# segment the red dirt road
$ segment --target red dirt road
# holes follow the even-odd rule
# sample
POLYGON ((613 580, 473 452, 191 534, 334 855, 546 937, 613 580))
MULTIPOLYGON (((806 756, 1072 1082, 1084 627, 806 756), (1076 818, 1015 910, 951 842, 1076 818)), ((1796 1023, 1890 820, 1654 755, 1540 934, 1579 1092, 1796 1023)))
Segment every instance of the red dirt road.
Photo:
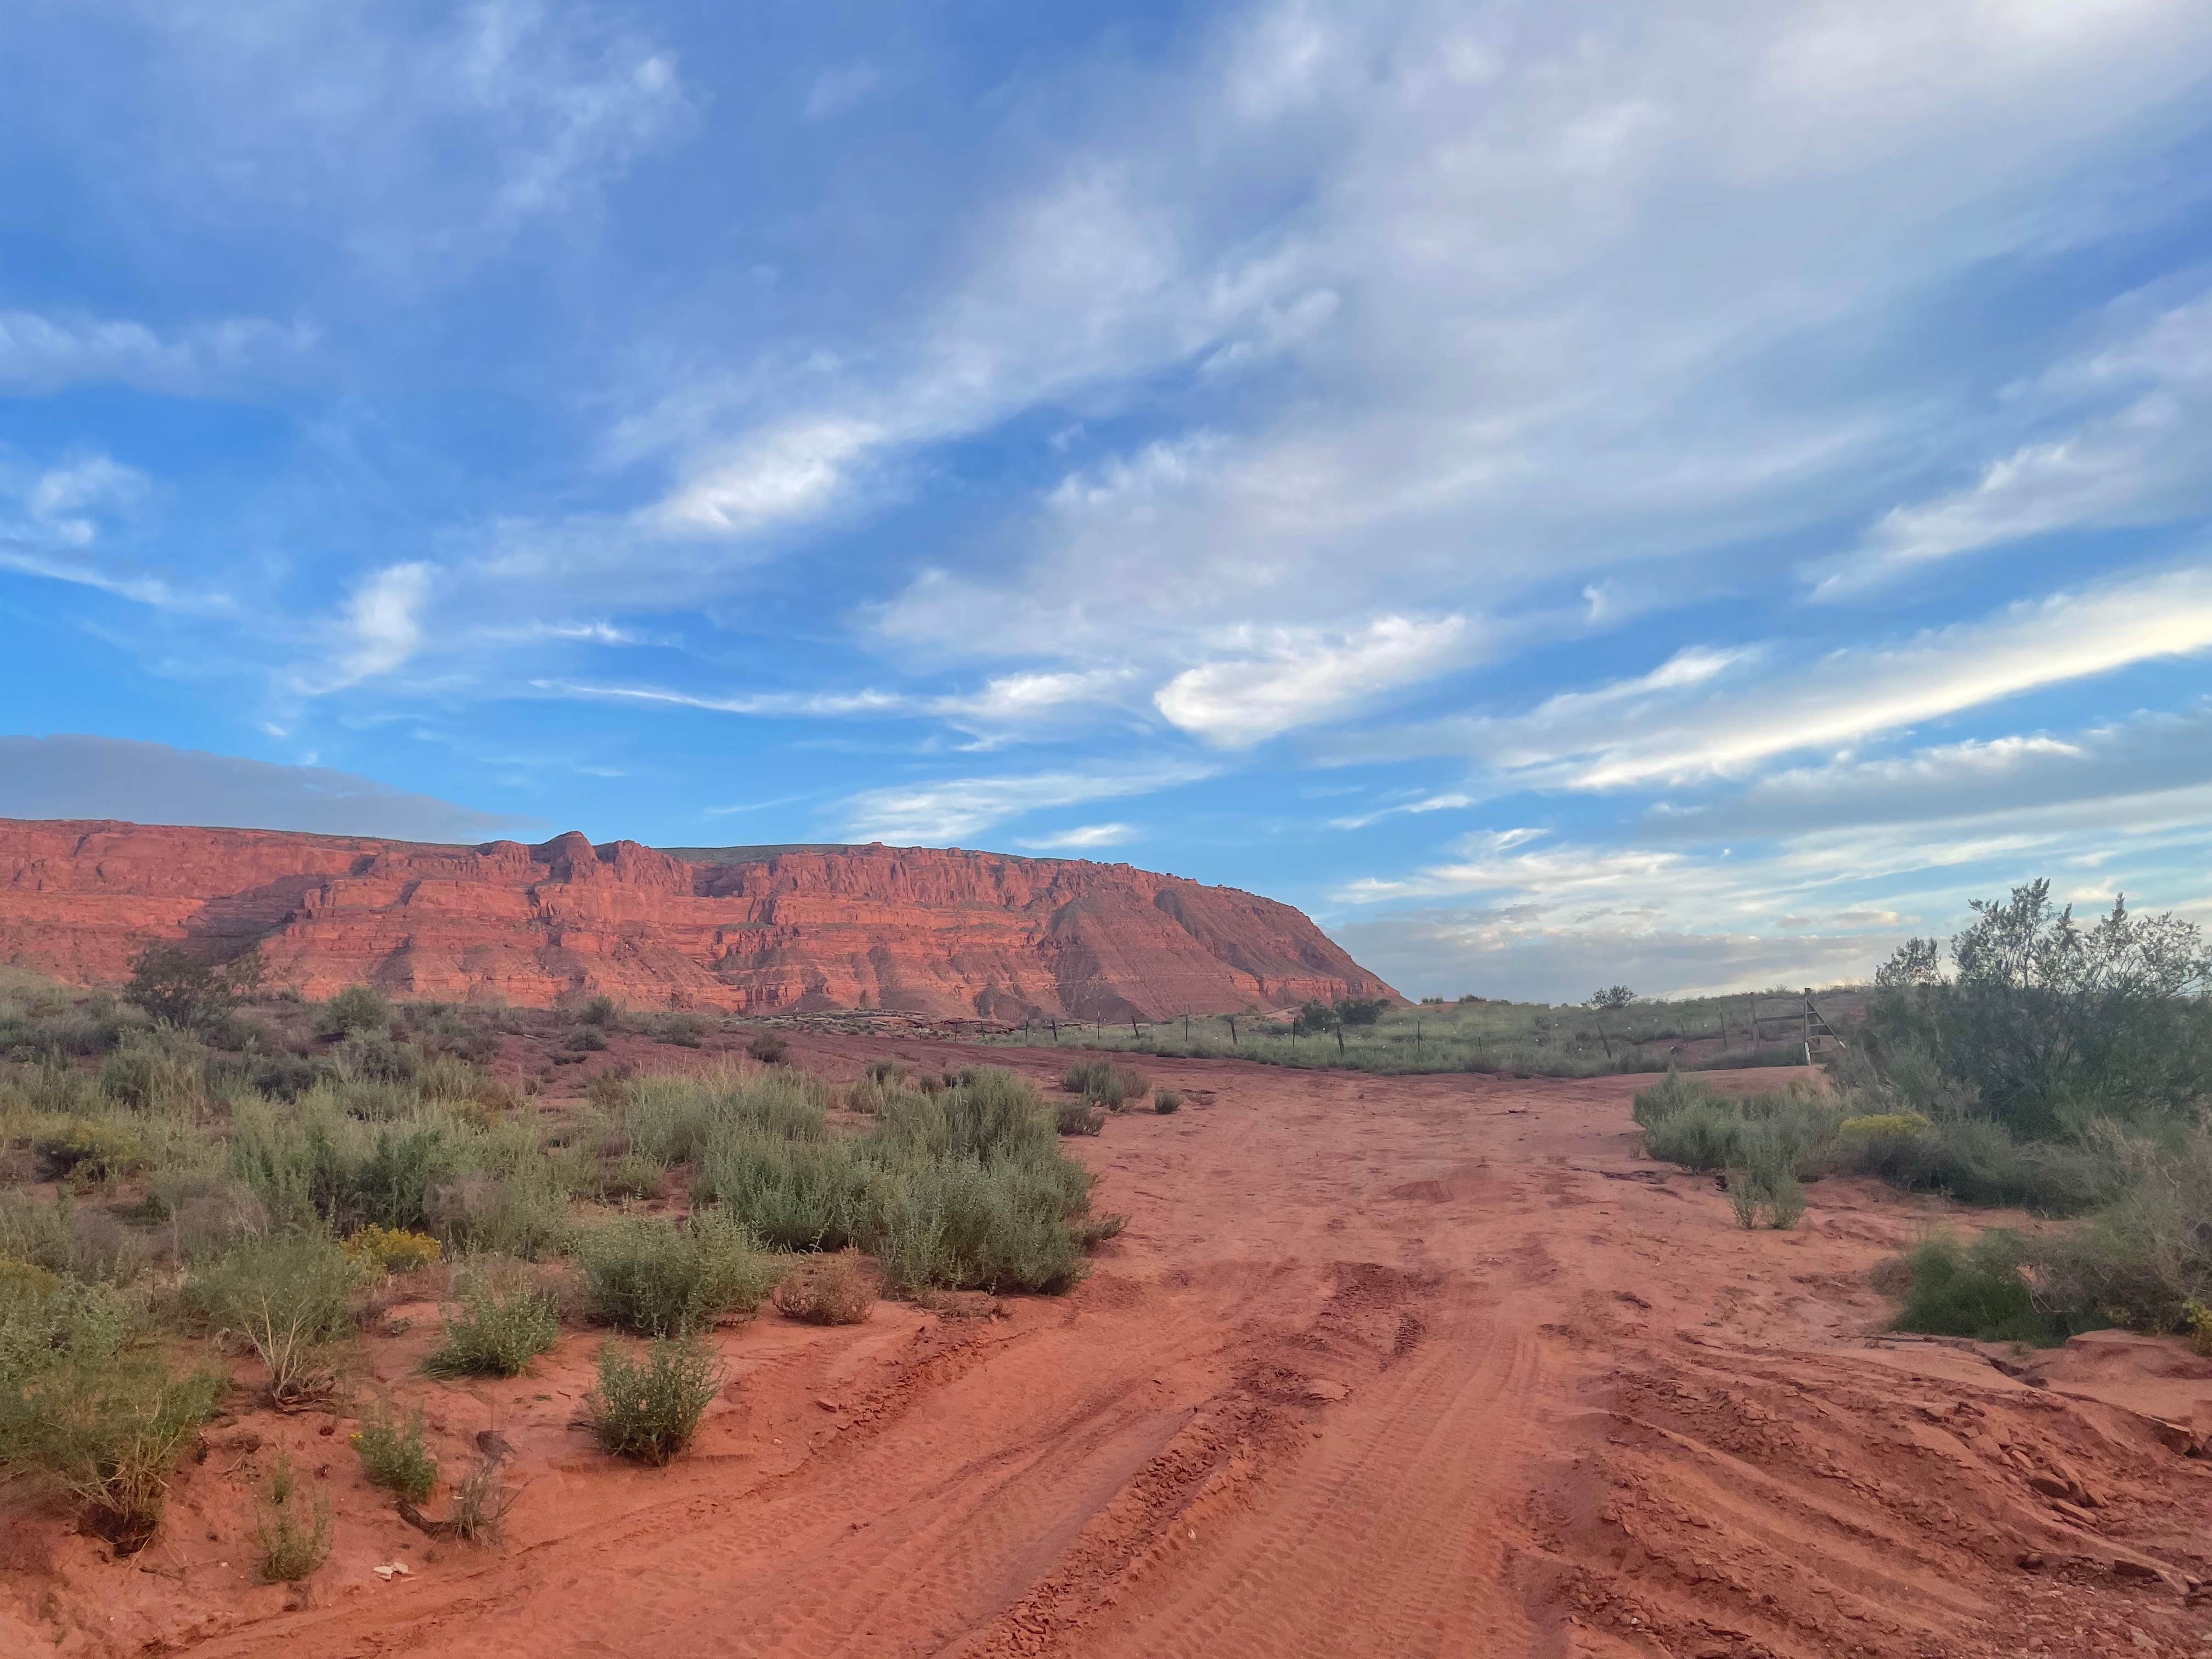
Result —
MULTIPOLYGON (((1193 1097, 1178 1115, 1125 1115, 1078 1147, 1131 1225, 1072 1297, 1009 1300, 1002 1317, 947 1318, 885 1304, 866 1326, 825 1332, 764 1317, 721 1338, 734 1381, 690 1457, 659 1474, 613 1467, 573 1425, 595 1340, 572 1334, 535 1376, 447 1395, 439 1425, 456 1437, 496 1422, 528 1480, 505 1549, 393 1553, 415 1534, 341 1491, 339 1550, 301 1608, 194 1544, 173 1579, 75 1553, 52 1564, 73 1601, 116 1608, 112 1650, 252 1659, 468 1655, 468 1659, 723 1659, 726 1656, 1491 1656, 2119 1655, 2199 1653, 2210 1618, 2185 1598, 2212 1516, 2212 1474, 2126 1408, 2011 1377, 1964 1348, 1869 1342, 1885 1310, 1863 1274, 1935 1212, 1858 1183, 1820 1182, 1798 1232, 1740 1232, 1713 1182, 1644 1163, 1626 1109, 1640 1078, 1561 1082, 1449 1076, 1398 1079, 1164 1060, 1153 1075, 1193 1097), (412 1560, 412 1577, 380 1583, 370 1565, 412 1560)), ((2199 1389, 2212 1409, 2212 1368, 2154 1344, 2164 1379, 2124 1358, 2111 1383, 2136 1406, 2183 1416, 2199 1389)), ((848 1076, 883 1046, 810 1037, 796 1058, 848 1076)), ((1011 1062, 1045 1077, 1052 1054, 903 1047, 922 1063, 1011 1062)), ((376 1365, 398 1380, 416 1352, 399 1342, 376 1365)), ((1772 1086, 1775 1074, 1723 1073, 1722 1087, 1772 1086)), ((333 1490, 357 1486, 349 1454, 331 1462, 333 1490)))

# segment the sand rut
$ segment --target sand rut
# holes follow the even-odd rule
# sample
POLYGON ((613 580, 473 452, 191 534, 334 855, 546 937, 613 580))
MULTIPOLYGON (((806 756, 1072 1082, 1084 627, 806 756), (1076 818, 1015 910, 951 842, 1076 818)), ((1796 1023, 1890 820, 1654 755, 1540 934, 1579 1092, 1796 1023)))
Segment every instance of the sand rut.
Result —
MULTIPOLYGON (((948 1319, 887 1305, 869 1326, 839 1330, 757 1324, 721 1339, 739 1386, 707 1421, 697 1456, 654 1475, 614 1469, 551 1424, 506 1553, 447 1550, 407 1582, 318 1586, 319 1606, 218 1634, 184 1627, 166 1647, 222 1659, 570 1659, 570 1656, 1112 1656, 1721 1659, 2013 1655, 2042 1635, 2048 1653, 2197 1654, 2199 1616, 2183 1595, 2212 1514, 2212 1468, 1948 1350, 1870 1355, 1857 1338, 1882 1316, 1863 1274, 1925 1218, 1870 1187, 1815 1192, 1811 1224, 1795 1235, 1740 1232, 1711 1183, 1643 1173, 1626 1109, 1635 1079, 1357 1079, 1170 1060, 1155 1074, 1208 1103, 1172 1116, 1122 1115, 1080 1150, 1132 1225, 1071 1297, 1008 1299, 1002 1319, 948 1319), (2072 1517, 2030 1483, 2039 1472, 2058 1492, 2095 1492, 2072 1517)), ((859 1038, 795 1042, 808 1062, 855 1070, 875 1053, 859 1038)), ((945 1048, 944 1064, 984 1057, 1053 1078, 1065 1056, 945 1048)))

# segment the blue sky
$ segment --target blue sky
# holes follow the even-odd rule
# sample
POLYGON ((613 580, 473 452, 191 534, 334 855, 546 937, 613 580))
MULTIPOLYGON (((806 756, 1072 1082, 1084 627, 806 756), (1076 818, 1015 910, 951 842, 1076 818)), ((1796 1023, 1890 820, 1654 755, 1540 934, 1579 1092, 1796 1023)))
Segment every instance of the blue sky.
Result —
POLYGON ((1863 975, 1902 933, 1953 927, 1966 898, 2045 872, 2072 897, 2212 910, 2212 11, 2187 2, 1243 6, 85 3, 0 13, 0 813, 239 822, 468 840, 573 829, 672 846, 870 839, 1121 859, 1296 902, 1403 990, 1569 998, 1619 979, 1650 992, 1863 975))

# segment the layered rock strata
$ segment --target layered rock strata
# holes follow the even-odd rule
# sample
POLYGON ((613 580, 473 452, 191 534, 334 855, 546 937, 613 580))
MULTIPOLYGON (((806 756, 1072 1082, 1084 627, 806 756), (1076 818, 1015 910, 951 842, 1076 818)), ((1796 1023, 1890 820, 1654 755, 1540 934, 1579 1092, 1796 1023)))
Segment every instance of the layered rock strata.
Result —
POLYGON ((504 840, 471 848, 264 831, 143 826, 116 822, 0 821, 0 961, 78 984, 117 984, 149 940, 175 939, 219 959, 258 945, 270 980, 316 999, 363 981, 400 997, 544 1006, 601 993, 635 1006, 771 1012, 863 1007, 988 1018, 1151 1018, 1392 994, 1292 908, 1252 894, 1115 865, 952 850, 859 847, 658 851, 626 840, 599 846, 573 832, 534 847, 504 840))

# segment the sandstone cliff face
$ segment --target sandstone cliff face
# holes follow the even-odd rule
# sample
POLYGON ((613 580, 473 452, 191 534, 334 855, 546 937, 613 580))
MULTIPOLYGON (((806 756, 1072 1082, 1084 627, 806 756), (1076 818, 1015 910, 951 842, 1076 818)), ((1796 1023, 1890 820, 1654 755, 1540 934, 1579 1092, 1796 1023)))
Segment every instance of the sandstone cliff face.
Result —
POLYGON ((0 820, 0 960, 82 985, 119 982, 149 939, 181 939, 220 957, 259 945, 271 980, 317 999, 362 981, 404 997, 542 1005, 603 992, 634 1006, 774 1012, 869 1006, 1018 1022, 1028 1017, 1150 1018, 1391 993, 1291 908, 1253 895, 1115 865, 878 846, 678 857, 625 841, 597 847, 574 832, 532 848, 508 841, 462 848, 275 832, 139 826, 120 823, 0 820))

